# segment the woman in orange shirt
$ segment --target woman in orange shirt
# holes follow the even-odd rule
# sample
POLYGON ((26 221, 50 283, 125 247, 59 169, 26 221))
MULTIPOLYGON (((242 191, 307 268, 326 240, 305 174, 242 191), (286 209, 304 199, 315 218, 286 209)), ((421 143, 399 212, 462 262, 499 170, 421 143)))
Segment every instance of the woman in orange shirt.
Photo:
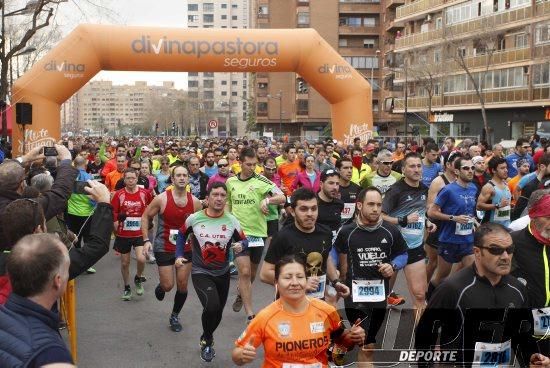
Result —
POLYGON ((348 330, 344 329, 339 315, 334 307, 321 300, 307 298, 305 292, 306 282, 306 266, 303 259, 295 255, 283 257, 275 266, 275 288, 281 297, 259 312, 235 343, 232 358, 235 364, 242 365, 252 362, 256 357, 256 348, 263 344, 265 353, 262 367, 266 368, 299 366, 315 368, 328 367, 327 351, 332 341, 343 345, 347 348, 352 348, 354 344, 363 344, 365 333, 358 323, 348 330))

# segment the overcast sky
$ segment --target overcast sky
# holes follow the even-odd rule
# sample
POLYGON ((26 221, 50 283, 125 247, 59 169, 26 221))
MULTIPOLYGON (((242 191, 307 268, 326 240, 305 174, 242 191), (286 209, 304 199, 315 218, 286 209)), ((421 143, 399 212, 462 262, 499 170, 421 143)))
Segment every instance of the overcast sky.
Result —
MULTIPOLYGON (((92 23, 155 26, 187 27, 187 1, 183 0, 69 0, 69 3, 61 5, 56 21, 63 25, 63 29, 66 35, 80 23, 92 23), (90 3, 99 4, 91 7, 90 3)), ((187 75, 183 73, 139 72, 100 72, 93 80, 111 80, 116 84, 131 84, 135 81, 146 81, 152 84, 162 84, 162 81, 175 81, 177 88, 187 89, 187 75)))

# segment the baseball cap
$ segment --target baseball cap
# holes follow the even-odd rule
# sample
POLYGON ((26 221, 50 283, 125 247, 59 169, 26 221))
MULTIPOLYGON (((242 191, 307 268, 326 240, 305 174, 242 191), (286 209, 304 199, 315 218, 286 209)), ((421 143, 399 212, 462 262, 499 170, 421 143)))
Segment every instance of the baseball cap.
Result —
POLYGON ((328 177, 337 175, 339 179, 340 177, 340 176, 339 172, 335 169, 327 169, 323 171, 320 176, 320 181, 322 181, 324 182, 328 177))
POLYGON ((112 141, 111 144, 112 147, 116 147, 117 146, 117 142, 116 141, 112 141))
POLYGON ((151 152, 151 148, 150 150, 147 146, 143 146, 141 149, 142 152, 151 152))
POLYGON ((476 156, 472 158, 472 162, 474 165, 482 161, 484 161, 484 158, 481 156, 476 156))

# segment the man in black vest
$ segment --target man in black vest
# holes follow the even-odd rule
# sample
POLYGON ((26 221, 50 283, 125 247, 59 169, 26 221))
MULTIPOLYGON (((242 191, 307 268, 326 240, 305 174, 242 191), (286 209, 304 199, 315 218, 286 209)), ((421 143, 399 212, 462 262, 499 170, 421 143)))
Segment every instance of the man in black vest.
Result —
POLYGON ((52 307, 65 291, 69 277, 70 258, 66 246, 55 236, 51 234, 34 234, 23 237, 15 246, 7 258, 6 266, 13 290, 5 306, 0 307, 0 330, 4 336, 0 339, 0 367, 7 367, 23 366, 28 367, 39 367, 56 363, 73 364, 72 358, 58 331, 59 321, 58 314, 51 311, 52 307))

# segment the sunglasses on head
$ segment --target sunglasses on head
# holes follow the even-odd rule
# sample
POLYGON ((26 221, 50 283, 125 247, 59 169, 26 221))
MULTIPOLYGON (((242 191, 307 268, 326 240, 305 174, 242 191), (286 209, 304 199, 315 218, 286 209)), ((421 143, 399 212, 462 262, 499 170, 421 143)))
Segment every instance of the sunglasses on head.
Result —
POLYGON ((499 256, 501 255, 505 252, 509 255, 513 254, 515 250, 515 245, 512 245, 505 248, 503 248, 495 244, 491 244, 489 247, 481 246, 479 248, 488 250, 489 253, 493 255, 499 256))
POLYGON ((475 168, 475 166, 462 166, 461 169, 464 170, 471 171, 469 170, 474 170, 475 168))

